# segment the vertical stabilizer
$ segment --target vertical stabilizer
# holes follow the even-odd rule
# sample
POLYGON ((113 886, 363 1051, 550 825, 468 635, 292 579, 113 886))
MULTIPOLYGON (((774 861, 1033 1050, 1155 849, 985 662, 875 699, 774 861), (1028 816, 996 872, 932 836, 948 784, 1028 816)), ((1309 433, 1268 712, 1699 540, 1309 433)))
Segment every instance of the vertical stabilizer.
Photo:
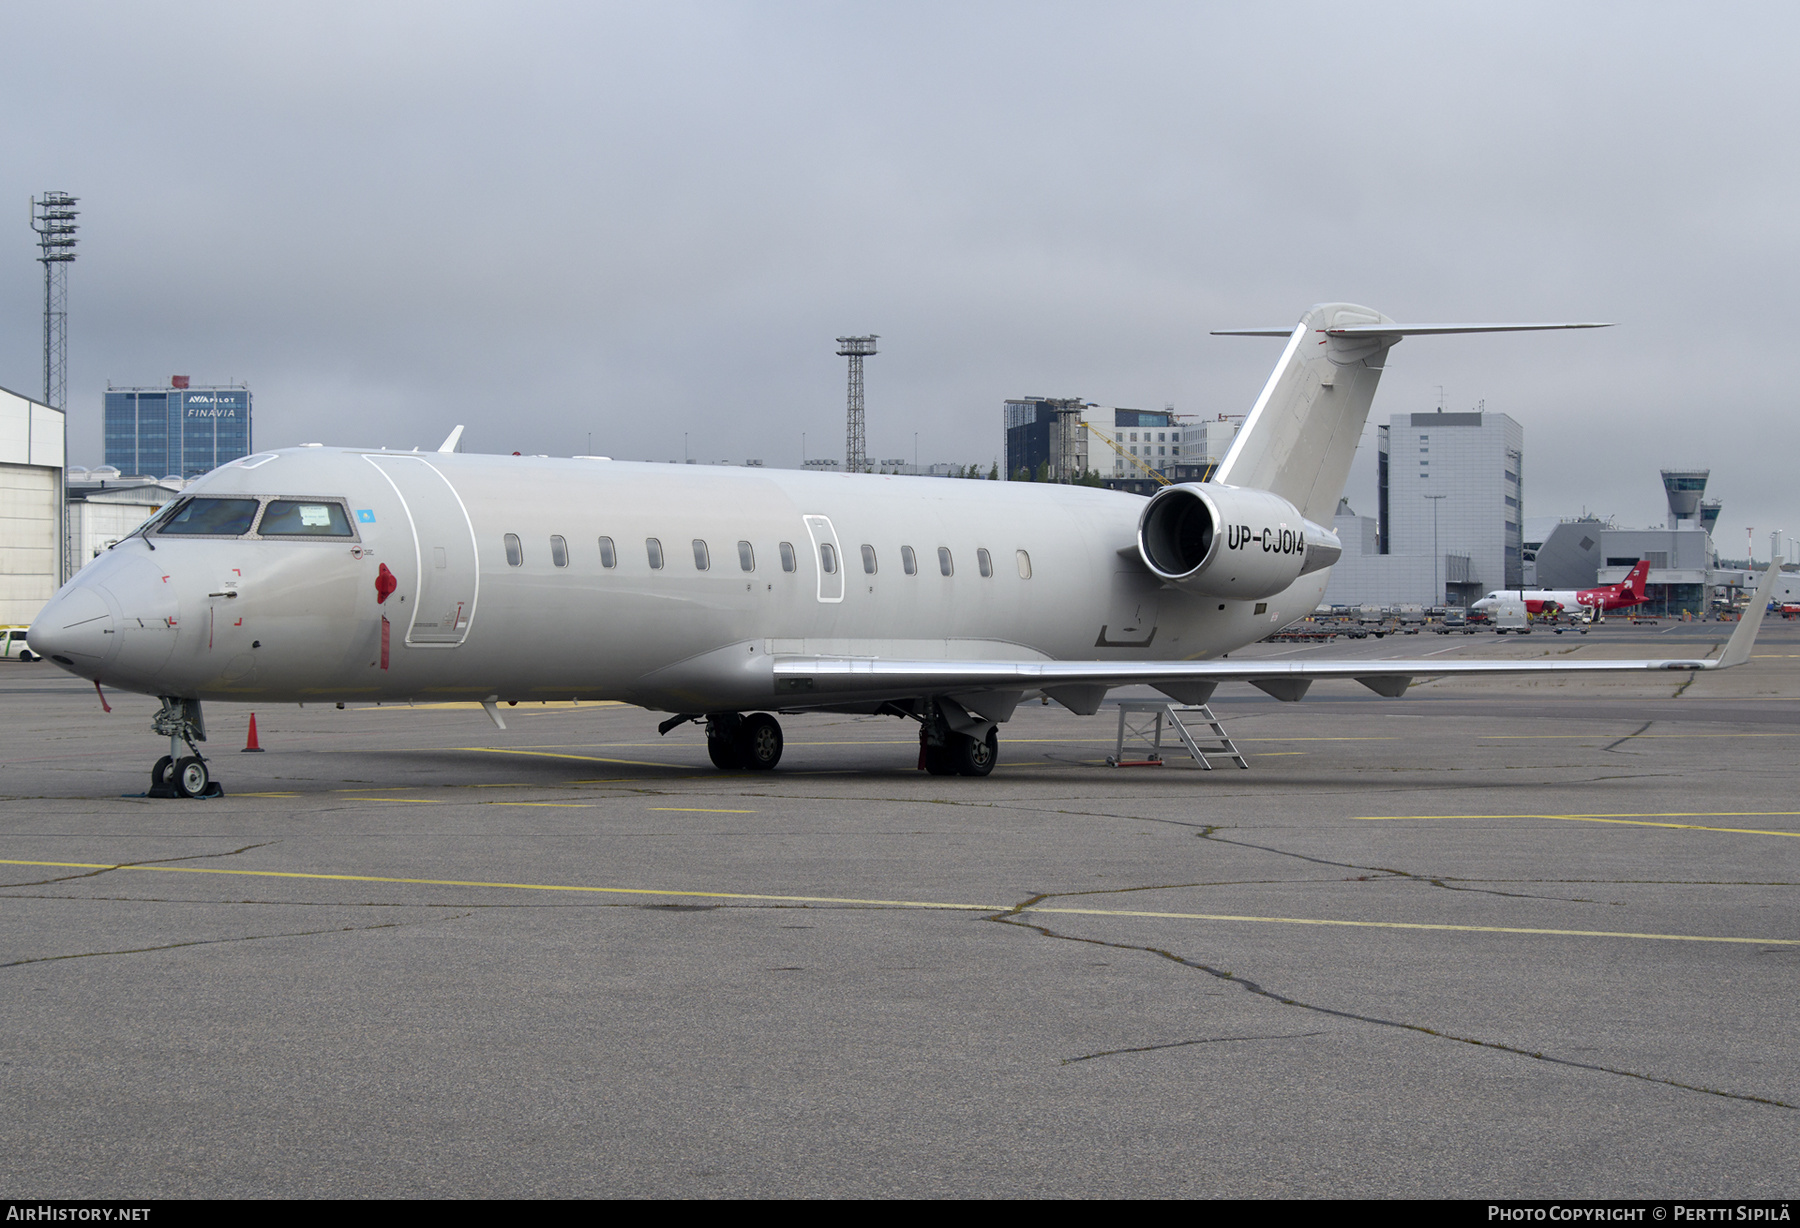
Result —
POLYGON ((1270 491, 1288 500, 1310 520, 1328 524, 1346 485, 1348 474, 1389 349, 1400 333, 1336 331, 1396 324, 1379 312, 1354 304, 1332 303, 1313 306, 1293 329, 1284 353, 1214 478, 1215 482, 1270 491))

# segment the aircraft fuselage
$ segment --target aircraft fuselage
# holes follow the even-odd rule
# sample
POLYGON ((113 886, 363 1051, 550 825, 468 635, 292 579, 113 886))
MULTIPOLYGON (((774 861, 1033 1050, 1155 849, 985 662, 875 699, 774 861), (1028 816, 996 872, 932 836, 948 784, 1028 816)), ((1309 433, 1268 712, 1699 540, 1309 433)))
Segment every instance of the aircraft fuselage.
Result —
POLYGON ((380 452, 306 447, 246 457, 191 485, 184 497, 255 499, 264 519, 279 499, 297 535, 251 531, 230 535, 148 533, 127 539, 79 572, 40 617, 32 641, 65 668, 110 687, 188 699, 269 702, 441 699, 619 699, 673 712, 806 707, 802 697, 776 694, 768 663, 774 654, 808 654, 945 659, 1205 659, 1257 640, 1316 606, 1328 573, 1310 573, 1265 601, 1225 601, 1170 588, 1145 568, 1134 547, 1143 498, 1084 487, 525 457, 380 452))

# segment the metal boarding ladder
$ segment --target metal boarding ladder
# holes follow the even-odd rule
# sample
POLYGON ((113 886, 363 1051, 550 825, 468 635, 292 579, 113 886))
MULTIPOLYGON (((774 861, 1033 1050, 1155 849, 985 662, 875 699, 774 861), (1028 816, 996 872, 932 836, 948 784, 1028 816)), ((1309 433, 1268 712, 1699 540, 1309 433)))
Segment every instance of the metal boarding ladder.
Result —
POLYGON ((1112 767, 1164 766, 1163 756, 1165 721, 1173 742, 1177 741, 1203 770, 1213 770, 1208 755, 1227 757, 1246 770, 1248 764, 1208 705, 1182 705, 1165 701, 1119 701, 1119 724, 1115 753, 1105 761, 1112 767), (1132 743, 1131 750, 1142 757, 1126 759, 1128 738, 1132 743), (1207 731, 1197 740, 1194 727, 1204 725, 1207 731))

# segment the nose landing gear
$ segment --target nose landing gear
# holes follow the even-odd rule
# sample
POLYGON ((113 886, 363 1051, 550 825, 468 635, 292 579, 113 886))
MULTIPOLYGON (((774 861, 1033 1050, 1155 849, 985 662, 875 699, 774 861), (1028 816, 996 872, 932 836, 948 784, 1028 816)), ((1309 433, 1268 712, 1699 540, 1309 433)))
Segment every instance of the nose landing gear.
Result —
POLYGON ((151 785, 147 796, 154 798, 209 798, 223 796, 222 786, 211 779, 209 766, 196 744, 207 740, 200 701, 163 696, 161 700, 163 707, 152 719, 152 731, 170 738, 170 753, 158 759, 151 769, 151 785), (190 754, 182 755, 183 743, 190 754))

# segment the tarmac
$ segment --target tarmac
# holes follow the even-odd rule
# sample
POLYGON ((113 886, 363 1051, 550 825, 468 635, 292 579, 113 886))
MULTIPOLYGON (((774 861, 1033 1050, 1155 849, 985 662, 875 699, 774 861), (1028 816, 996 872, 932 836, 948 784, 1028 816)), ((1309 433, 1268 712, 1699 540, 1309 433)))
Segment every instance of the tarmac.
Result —
MULTIPOLYGON (((45 664, 0 663, 0 694, 12 715, 0 778, 0 1188, 11 1198, 377 1197, 1132 1197, 1771 1198, 1791 1196, 1800 1162, 1800 1049, 1795 1042, 1800 870, 1800 624, 1768 618, 1749 665, 1719 674, 1422 684, 1390 701, 1350 683, 1321 683, 1298 705, 1229 685, 1213 704, 1251 766, 1110 769, 1116 713, 1085 718, 1033 701, 1002 729, 1001 764, 987 780, 919 773, 915 726, 889 717, 789 716, 780 770, 716 772, 697 725, 656 736, 658 715, 618 704, 519 705, 498 731, 474 705, 257 708, 262 754, 239 754, 250 709, 208 704, 209 753, 227 796, 209 801, 148 800, 152 699, 95 690, 45 664)), ((1609 624, 1586 636, 1424 636, 1302 647, 1268 644, 1235 655, 1687 656, 1721 643, 1730 626, 1609 624)))

